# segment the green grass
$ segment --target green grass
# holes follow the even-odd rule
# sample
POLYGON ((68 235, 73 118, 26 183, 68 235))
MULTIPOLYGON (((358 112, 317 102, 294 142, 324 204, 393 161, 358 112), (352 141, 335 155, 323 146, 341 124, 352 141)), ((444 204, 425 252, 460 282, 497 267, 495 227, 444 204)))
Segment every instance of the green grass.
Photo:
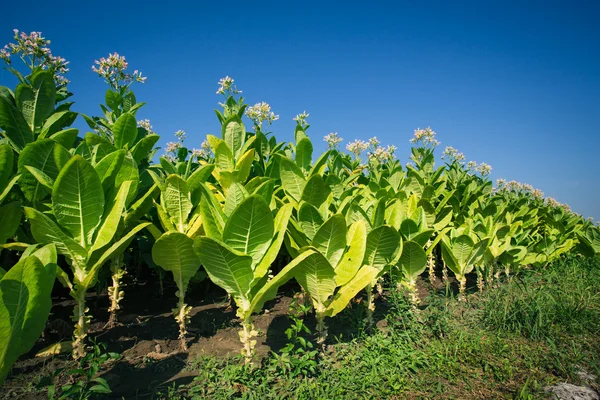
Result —
MULTIPOLYGON (((438 294, 429 298, 426 310, 414 311, 402 294, 393 293, 387 299, 391 307, 386 317, 387 326, 370 334, 362 333, 348 343, 332 344, 317 358, 317 373, 312 377, 292 377, 279 367, 275 357, 267 357, 259 367, 251 368, 243 365, 240 358, 219 359, 211 358, 198 358, 189 366, 199 374, 191 384, 177 388, 171 387, 160 395, 165 398, 222 399, 240 398, 251 399, 285 399, 441 398, 470 399, 508 398, 529 399, 544 397, 542 387, 560 380, 577 383, 576 368, 582 368, 600 377, 600 359, 599 315, 600 265, 599 261, 569 258, 537 273, 525 273, 481 294, 471 295, 467 304, 438 294)), ((362 315, 363 311, 356 307, 341 318, 357 321, 353 314, 362 315)))

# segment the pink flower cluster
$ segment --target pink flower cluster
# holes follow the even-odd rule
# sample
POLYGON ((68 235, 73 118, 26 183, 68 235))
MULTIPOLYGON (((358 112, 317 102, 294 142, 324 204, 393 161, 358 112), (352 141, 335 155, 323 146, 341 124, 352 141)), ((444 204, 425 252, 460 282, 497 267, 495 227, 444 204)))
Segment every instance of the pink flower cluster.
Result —
POLYGON ((92 70, 105 80, 110 86, 116 90, 124 87, 128 87, 131 83, 135 82, 144 83, 147 78, 142 76, 141 72, 135 69, 132 74, 125 72, 128 67, 128 63, 124 57, 115 52, 111 54, 106 58, 102 58, 99 60, 95 60, 92 70))
POLYGON ((40 32, 31 32, 29 35, 14 28, 14 38, 16 42, 5 45, 3 49, 0 49, 0 57, 8 66, 12 65, 11 55, 17 56, 32 70, 38 66, 45 70, 53 70, 56 83, 60 86, 65 86, 69 81, 63 76, 70 70, 66 67, 69 63, 64 58, 57 56, 53 56, 49 47, 50 41, 44 38, 40 32))

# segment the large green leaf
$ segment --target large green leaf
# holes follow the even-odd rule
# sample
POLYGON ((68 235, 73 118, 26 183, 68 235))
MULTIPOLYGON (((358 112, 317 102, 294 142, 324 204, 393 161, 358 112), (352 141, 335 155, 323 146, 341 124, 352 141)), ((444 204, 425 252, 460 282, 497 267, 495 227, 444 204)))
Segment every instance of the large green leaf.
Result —
POLYGON ((0 86, 0 128, 4 130, 3 134, 12 144, 19 153, 24 148, 26 144, 33 141, 34 137, 31 129, 21 113, 17 108, 14 97, 9 89, 3 86, 0 86))
POLYGON ((0 244, 6 243, 7 239, 13 237, 17 230, 20 224, 22 215, 21 204, 20 200, 15 202, 12 202, 2 206, 0 206, 0 244))
POLYGON ((5 143, 0 145, 0 188, 5 188, 13 173, 14 163, 14 154, 12 149, 9 144, 5 143))
POLYGON ((312 161, 313 146, 309 138, 305 137, 298 142, 296 146, 296 156, 295 161, 296 165, 302 169, 302 170, 307 171, 310 169, 310 165, 312 161))
POLYGON ((15 99, 18 107, 21 111, 31 130, 35 131, 37 127, 41 127, 45 119, 53 112, 56 99, 56 88, 52 71, 45 70, 35 73, 31 79, 31 85, 22 83, 17 86, 15 93, 15 99))
POLYGON ((351 225, 348 234, 348 248, 343 255, 342 259, 335 269, 336 277, 335 276, 337 286, 342 286, 349 282, 354 277, 361 266, 365 255, 367 236, 365 222, 363 221, 358 221, 351 225))
POLYGON ((242 184, 236 182, 230 185, 227 192, 223 209, 225 216, 229 217, 240 204, 248 197, 248 193, 242 184))
POLYGON ((55 278, 55 269, 47 270, 37 257, 31 256, 20 261, 5 274, 0 281, 0 385, 2 385, 12 365, 19 356, 29 351, 34 345, 44 329, 48 315, 52 306, 51 293, 55 278))
POLYGON ((72 262, 82 265, 88 256, 86 249, 76 241, 68 234, 63 231, 50 217, 39 211, 33 208, 28 207, 24 207, 25 216, 30 221, 31 227, 31 232, 34 238, 38 243, 47 244, 54 243, 59 252, 67 257, 72 262))
POLYGON ((326 200, 330 193, 330 189, 325 183, 321 175, 315 174, 310 177, 306 183, 302 192, 302 200, 315 206, 316 207, 320 207, 322 203, 326 200))
POLYGON ((194 241, 194 249, 202 264, 210 278, 214 283, 225 290, 234 297, 237 304, 242 310, 247 311, 250 306, 250 302, 249 295, 253 279, 252 258, 233 249, 223 243, 213 239, 199 236, 194 241))
POLYGON ((127 248, 133 239, 142 229, 147 228, 150 230, 151 223, 147 222, 139 224, 130 230, 123 236, 109 247, 94 263, 88 272, 85 278, 81 283, 83 287, 88 288, 92 287, 95 284, 99 270, 107 261, 123 253, 127 248))
POLYGON ((44 198, 50 191, 39 182, 37 178, 25 167, 30 166, 35 168, 42 172, 53 180, 56 180, 60 171, 71 157, 71 154, 61 145, 50 139, 41 139, 29 144, 25 146, 18 160, 18 172, 22 175, 19 184, 26 199, 33 204, 44 199, 44 198))
POLYGON ((251 195, 242 202, 233 212, 226 223, 223 232, 223 241, 233 249, 243 254, 251 256, 253 260, 253 265, 257 265, 263 257, 273 238, 274 230, 274 221, 269 207, 261 196, 255 195, 251 195))
POLYGON ((304 262, 304 260, 313 254, 315 254, 315 250, 307 250, 295 258, 276 275, 272 279, 267 281, 256 293, 251 300, 251 304, 246 314, 246 318, 255 312, 259 312, 263 308, 264 303, 275 298, 279 287, 284 284, 292 278, 296 268, 304 262))
POLYGON ((401 239, 397 230, 385 225, 368 232, 366 249, 363 264, 369 265, 377 268, 381 270, 389 264, 393 259, 394 255, 398 252, 401 245, 401 239))
POLYGON ((179 232, 167 232, 156 241, 152 249, 152 255, 153 261, 164 269, 172 272, 176 283, 179 290, 185 291, 190 280, 196 273, 200 266, 200 260, 194 250, 194 241, 184 234, 179 232))
POLYGON ((455 258, 459 265, 463 266, 467 264, 469 260, 474 247, 474 243, 472 239, 467 235, 462 235, 455 238, 452 242, 452 252, 455 258))
POLYGON ((344 216, 340 214, 335 214, 322 225, 316 233, 311 244, 330 262, 331 266, 336 267, 340 261, 346 247, 347 231, 346 222, 344 216))
POLYGON ((121 149, 107 155, 95 165, 95 169, 102 183, 104 191, 106 193, 115 186, 115 182, 117 175, 123 164, 127 150, 121 149))
POLYGON ((138 132, 137 127, 137 123, 135 118, 132 114, 126 113, 118 118, 113 127, 112 132, 114 137, 115 145, 119 150, 127 146, 127 148, 131 148, 135 142, 138 132))
POLYGON ((417 243, 410 241, 406 241, 403 245, 402 253, 399 261, 405 277, 413 282, 419 275, 425 271, 427 264, 427 257, 422 246, 417 243))
POLYGON ((289 159, 280 155, 279 160, 280 176, 284 190, 290 195, 292 199, 298 202, 300 201, 306 182, 301 169, 289 159))
POLYGON ((103 189, 98 175, 94 169, 83 157, 75 155, 67 163, 61 171, 56 180, 52 195, 52 204, 54 215, 61 226, 67 229, 84 248, 91 244, 95 230, 100 223, 104 210, 105 203, 103 189))
POLYGON ((335 280, 335 272, 333 268, 326 258, 319 252, 314 252, 304 259, 300 265, 294 269, 293 275, 296 280, 304 289, 309 295, 313 301, 316 310, 322 312, 328 299, 334 292, 337 286, 335 280))
POLYGON ((302 202, 298 212, 298 221, 301 228, 303 232, 307 237, 311 241, 312 241, 316 233, 321 225, 323 225, 323 219, 317 208, 310 204, 305 202, 302 202))
POLYGON ((113 205, 111 210, 103 220, 99 228, 92 247, 90 253, 102 248, 110 243, 115 235, 122 219, 124 215, 125 205, 127 194, 131 185, 132 181, 127 181, 122 184, 113 202, 113 205))
POLYGON ((246 133, 245 127, 241 119, 236 115, 231 117, 225 121, 222 126, 222 131, 223 139, 231 151, 233 155, 237 158, 241 149, 245 139, 246 133))
POLYGON ((190 199, 190 195, 186 181, 178 175, 169 175, 166 180, 166 185, 164 195, 164 207, 172 222, 179 232, 184 232, 187 220, 193 206, 190 199))
POLYGON ((145 136, 136 143, 131 150, 132 155, 134 160, 139 164, 140 162, 148 157, 153 148, 156 143, 160 138, 160 136, 156 134, 150 134, 145 136))
POLYGON ((287 227, 294 207, 290 204, 285 204, 279 210, 274 221, 274 226, 275 236, 264 256, 254 271, 255 280, 261 278, 266 274, 278 255, 286 234, 287 227))
POLYGON ((212 135, 207 135, 207 139, 209 142, 215 156, 215 164, 219 170, 232 170, 234 167, 234 161, 232 152, 224 140, 218 138, 212 135))
POLYGON ((330 317, 334 316, 345 309, 351 300, 363 289, 373 282, 377 277, 381 271, 377 268, 367 265, 363 265, 350 281, 340 288, 331 301, 327 308, 325 315, 330 317))

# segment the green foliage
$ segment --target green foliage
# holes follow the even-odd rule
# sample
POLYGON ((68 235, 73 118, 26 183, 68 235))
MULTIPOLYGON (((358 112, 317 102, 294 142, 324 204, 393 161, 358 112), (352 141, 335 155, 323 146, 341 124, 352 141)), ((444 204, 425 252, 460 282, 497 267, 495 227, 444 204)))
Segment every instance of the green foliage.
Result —
POLYGON ((52 304, 50 297, 56 274, 56 250, 53 245, 49 245, 36 251, 32 247, 22 259, 0 278, 0 385, 3 383, 12 365, 18 357, 31 349, 41 334, 45 326, 52 304))

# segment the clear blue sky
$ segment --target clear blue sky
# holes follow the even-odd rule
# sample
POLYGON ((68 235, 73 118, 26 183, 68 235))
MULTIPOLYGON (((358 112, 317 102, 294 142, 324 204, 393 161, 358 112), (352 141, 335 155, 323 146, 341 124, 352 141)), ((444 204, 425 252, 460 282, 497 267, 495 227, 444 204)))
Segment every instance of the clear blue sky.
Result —
MULTIPOLYGON (((410 138, 414 129, 432 126, 443 146, 452 146, 465 153, 468 159, 493 165, 492 179, 503 178, 529 183, 561 202, 568 203, 578 213, 600 220, 600 1, 542 1, 440 1, 417 5, 413 2, 267 2, 161 2, 153 6, 148 2, 4 2, 0 45, 10 41, 13 27, 23 31, 41 31, 52 43, 53 53, 69 59, 76 111, 99 116, 106 85, 90 70, 93 61, 114 51, 126 56, 132 69, 139 69, 148 77, 147 84, 135 86, 137 98, 148 103, 137 116, 150 119, 163 144, 174 139, 173 133, 180 128, 188 132, 188 147, 197 147, 207 134, 219 131, 213 110, 221 98, 215 94, 219 77, 232 76, 250 104, 266 100, 280 117, 272 129, 279 139, 292 140, 293 116, 305 110, 310 113, 311 134, 317 150, 324 150, 323 135, 337 131, 346 141, 376 136, 385 144, 396 144, 401 162, 408 162, 410 138)), ((8 72, 1 71, 0 84, 14 84, 8 72)))

